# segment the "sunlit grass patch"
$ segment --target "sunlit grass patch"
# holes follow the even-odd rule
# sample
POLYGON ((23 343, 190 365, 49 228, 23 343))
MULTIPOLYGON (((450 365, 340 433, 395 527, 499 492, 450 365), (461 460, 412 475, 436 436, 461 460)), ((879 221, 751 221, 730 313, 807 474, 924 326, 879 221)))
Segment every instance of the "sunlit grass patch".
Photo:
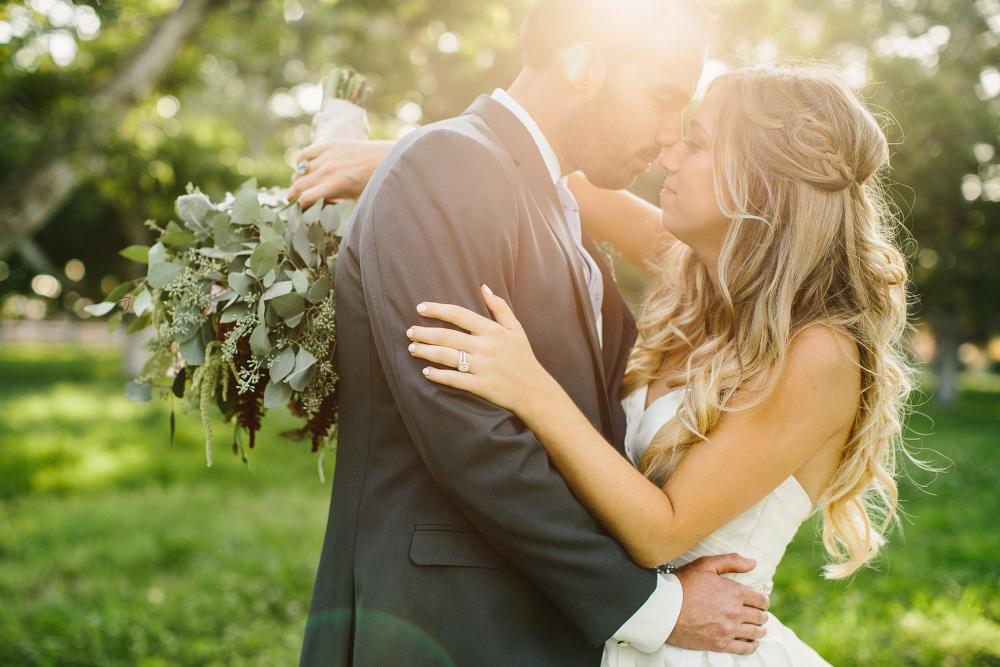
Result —
MULTIPOLYGON (((119 356, 105 350, 83 352, 78 349, 73 357, 66 348, 56 347, 50 356, 39 351, 44 349, 21 345, 0 350, 0 370, 14 379, 0 390, 0 465, 5 473, 0 479, 0 498, 38 492, 95 489, 109 485, 132 485, 191 477, 204 465, 204 433, 198 413, 185 413, 186 401, 172 397, 165 401, 156 393, 151 403, 130 403, 124 396, 119 356), (177 432, 172 452, 169 437, 169 414, 172 408, 176 413, 177 432)), ((291 427, 292 419, 285 409, 271 411, 256 451, 251 452, 251 466, 257 459, 294 450, 299 458, 292 464, 315 465, 315 456, 308 453, 308 446, 289 443, 276 437, 277 432, 291 427)), ((216 481, 234 471, 241 479, 247 472, 235 457, 227 456, 233 441, 233 427, 216 414, 213 424, 217 450, 216 481)), ((274 462, 284 469, 283 456, 274 462)))
POLYGON ((173 451, 169 446, 169 402, 131 404, 123 397, 119 358, 112 353, 20 348, 0 348, 0 368, 5 378, 0 395, 0 665, 288 665, 296 662, 328 509, 330 485, 320 485, 308 444, 291 444, 275 436, 292 419, 278 412, 270 419, 248 467, 228 449, 233 427, 216 420, 217 451, 213 469, 205 467, 203 430, 198 414, 177 415, 177 436, 173 451))

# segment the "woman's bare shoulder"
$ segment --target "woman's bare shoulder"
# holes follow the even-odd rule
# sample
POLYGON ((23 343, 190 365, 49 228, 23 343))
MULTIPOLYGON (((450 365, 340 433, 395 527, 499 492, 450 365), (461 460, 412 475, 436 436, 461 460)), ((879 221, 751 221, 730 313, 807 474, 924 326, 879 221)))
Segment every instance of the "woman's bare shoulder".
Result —
POLYGON ((842 329, 823 323, 813 323, 801 329, 793 338, 789 349, 786 366, 786 375, 816 382, 855 385, 860 382, 860 354, 857 342, 850 334, 842 329))

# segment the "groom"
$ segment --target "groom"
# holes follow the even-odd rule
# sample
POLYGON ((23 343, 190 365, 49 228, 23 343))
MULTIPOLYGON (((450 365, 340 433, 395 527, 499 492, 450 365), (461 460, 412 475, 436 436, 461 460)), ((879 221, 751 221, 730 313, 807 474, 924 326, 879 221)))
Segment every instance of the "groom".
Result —
POLYGON ((380 164, 358 204, 355 221, 337 260, 338 359, 341 387, 339 444, 330 518, 306 628, 302 666, 446 666, 599 665, 603 643, 613 637, 650 653, 664 643, 744 654, 754 651, 768 601, 760 594, 717 575, 753 567, 737 556, 706 559, 670 575, 640 569, 574 498, 531 432, 513 414, 471 395, 427 381, 407 349, 406 328, 421 321, 414 307, 424 300, 459 304, 488 316, 478 288, 485 283, 510 304, 530 338, 535 355, 609 441, 621 450, 626 422, 617 396, 635 326, 593 243, 582 231, 562 175, 579 170, 600 188, 625 189, 668 146, 680 140, 681 116, 699 80, 705 49, 704 14, 686 0, 538 0, 524 24, 525 68, 508 91, 480 97, 462 116, 407 134, 380 164))

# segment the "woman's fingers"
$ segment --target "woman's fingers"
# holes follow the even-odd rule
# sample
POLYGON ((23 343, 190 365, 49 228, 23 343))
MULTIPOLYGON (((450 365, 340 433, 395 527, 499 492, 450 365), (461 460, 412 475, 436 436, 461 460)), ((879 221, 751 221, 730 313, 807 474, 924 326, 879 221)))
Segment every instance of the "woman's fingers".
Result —
POLYGON ((431 367, 426 367, 423 371, 424 376, 430 380, 443 385, 449 386, 469 392, 476 393, 478 379, 470 373, 463 373, 452 370, 444 370, 431 367))
POLYGON ((413 326, 406 333, 407 337, 414 342, 446 347, 456 350, 464 350, 470 352, 475 345, 475 341, 472 335, 450 329, 413 326))
POLYGON ((326 150, 332 146, 332 144, 325 143, 323 144, 311 144, 302 150, 299 155, 298 162, 300 163, 305 160, 305 161, 314 159, 318 157, 326 150))
POLYGON ((487 332, 494 322, 468 309, 456 305, 425 302, 417 305, 417 312, 425 317, 437 319, 453 324, 474 334, 480 335, 487 332))
POLYGON ((453 368, 457 368, 460 360, 460 352, 454 348, 416 343, 411 343, 408 348, 410 355, 435 363, 453 368))
POLYGON ((488 286, 484 284, 481 287, 486 304, 494 316, 496 322, 508 330, 520 330, 520 324, 504 299, 496 296, 488 286))

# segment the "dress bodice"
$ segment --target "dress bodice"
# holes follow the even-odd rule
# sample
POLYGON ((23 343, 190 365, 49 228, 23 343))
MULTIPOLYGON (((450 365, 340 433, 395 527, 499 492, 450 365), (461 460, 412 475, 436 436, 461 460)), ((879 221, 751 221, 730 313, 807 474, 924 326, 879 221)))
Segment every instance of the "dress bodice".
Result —
MULTIPOLYGON (((749 573, 726 575, 741 583, 769 591, 772 578, 777 566, 801 524, 811 513, 813 505, 809 496, 793 475, 748 510, 714 532, 685 554, 671 561, 671 565, 680 566, 703 556, 734 553, 757 560, 757 567, 749 573)), ((640 387, 622 401, 627 419, 625 449, 629 459, 636 468, 658 431, 675 416, 683 401, 684 390, 676 390, 656 399, 646 408, 648 387, 640 387)))
MULTIPOLYGON (((812 511, 812 501, 795 477, 791 476, 751 508, 710 535, 693 548, 669 563, 678 567, 703 556, 737 553, 757 561, 755 569, 748 573, 722 575, 766 592, 770 591, 773 574, 799 527, 812 511)), ((832 667, 769 612, 765 627, 768 633, 760 642, 756 652, 747 656, 683 649, 666 643, 650 655, 611 639, 606 644, 601 667, 832 667)), ((668 393, 645 407, 649 387, 641 387, 622 401, 627 418, 626 453, 633 465, 637 464, 659 430, 677 414, 683 400, 683 390, 668 393)))

